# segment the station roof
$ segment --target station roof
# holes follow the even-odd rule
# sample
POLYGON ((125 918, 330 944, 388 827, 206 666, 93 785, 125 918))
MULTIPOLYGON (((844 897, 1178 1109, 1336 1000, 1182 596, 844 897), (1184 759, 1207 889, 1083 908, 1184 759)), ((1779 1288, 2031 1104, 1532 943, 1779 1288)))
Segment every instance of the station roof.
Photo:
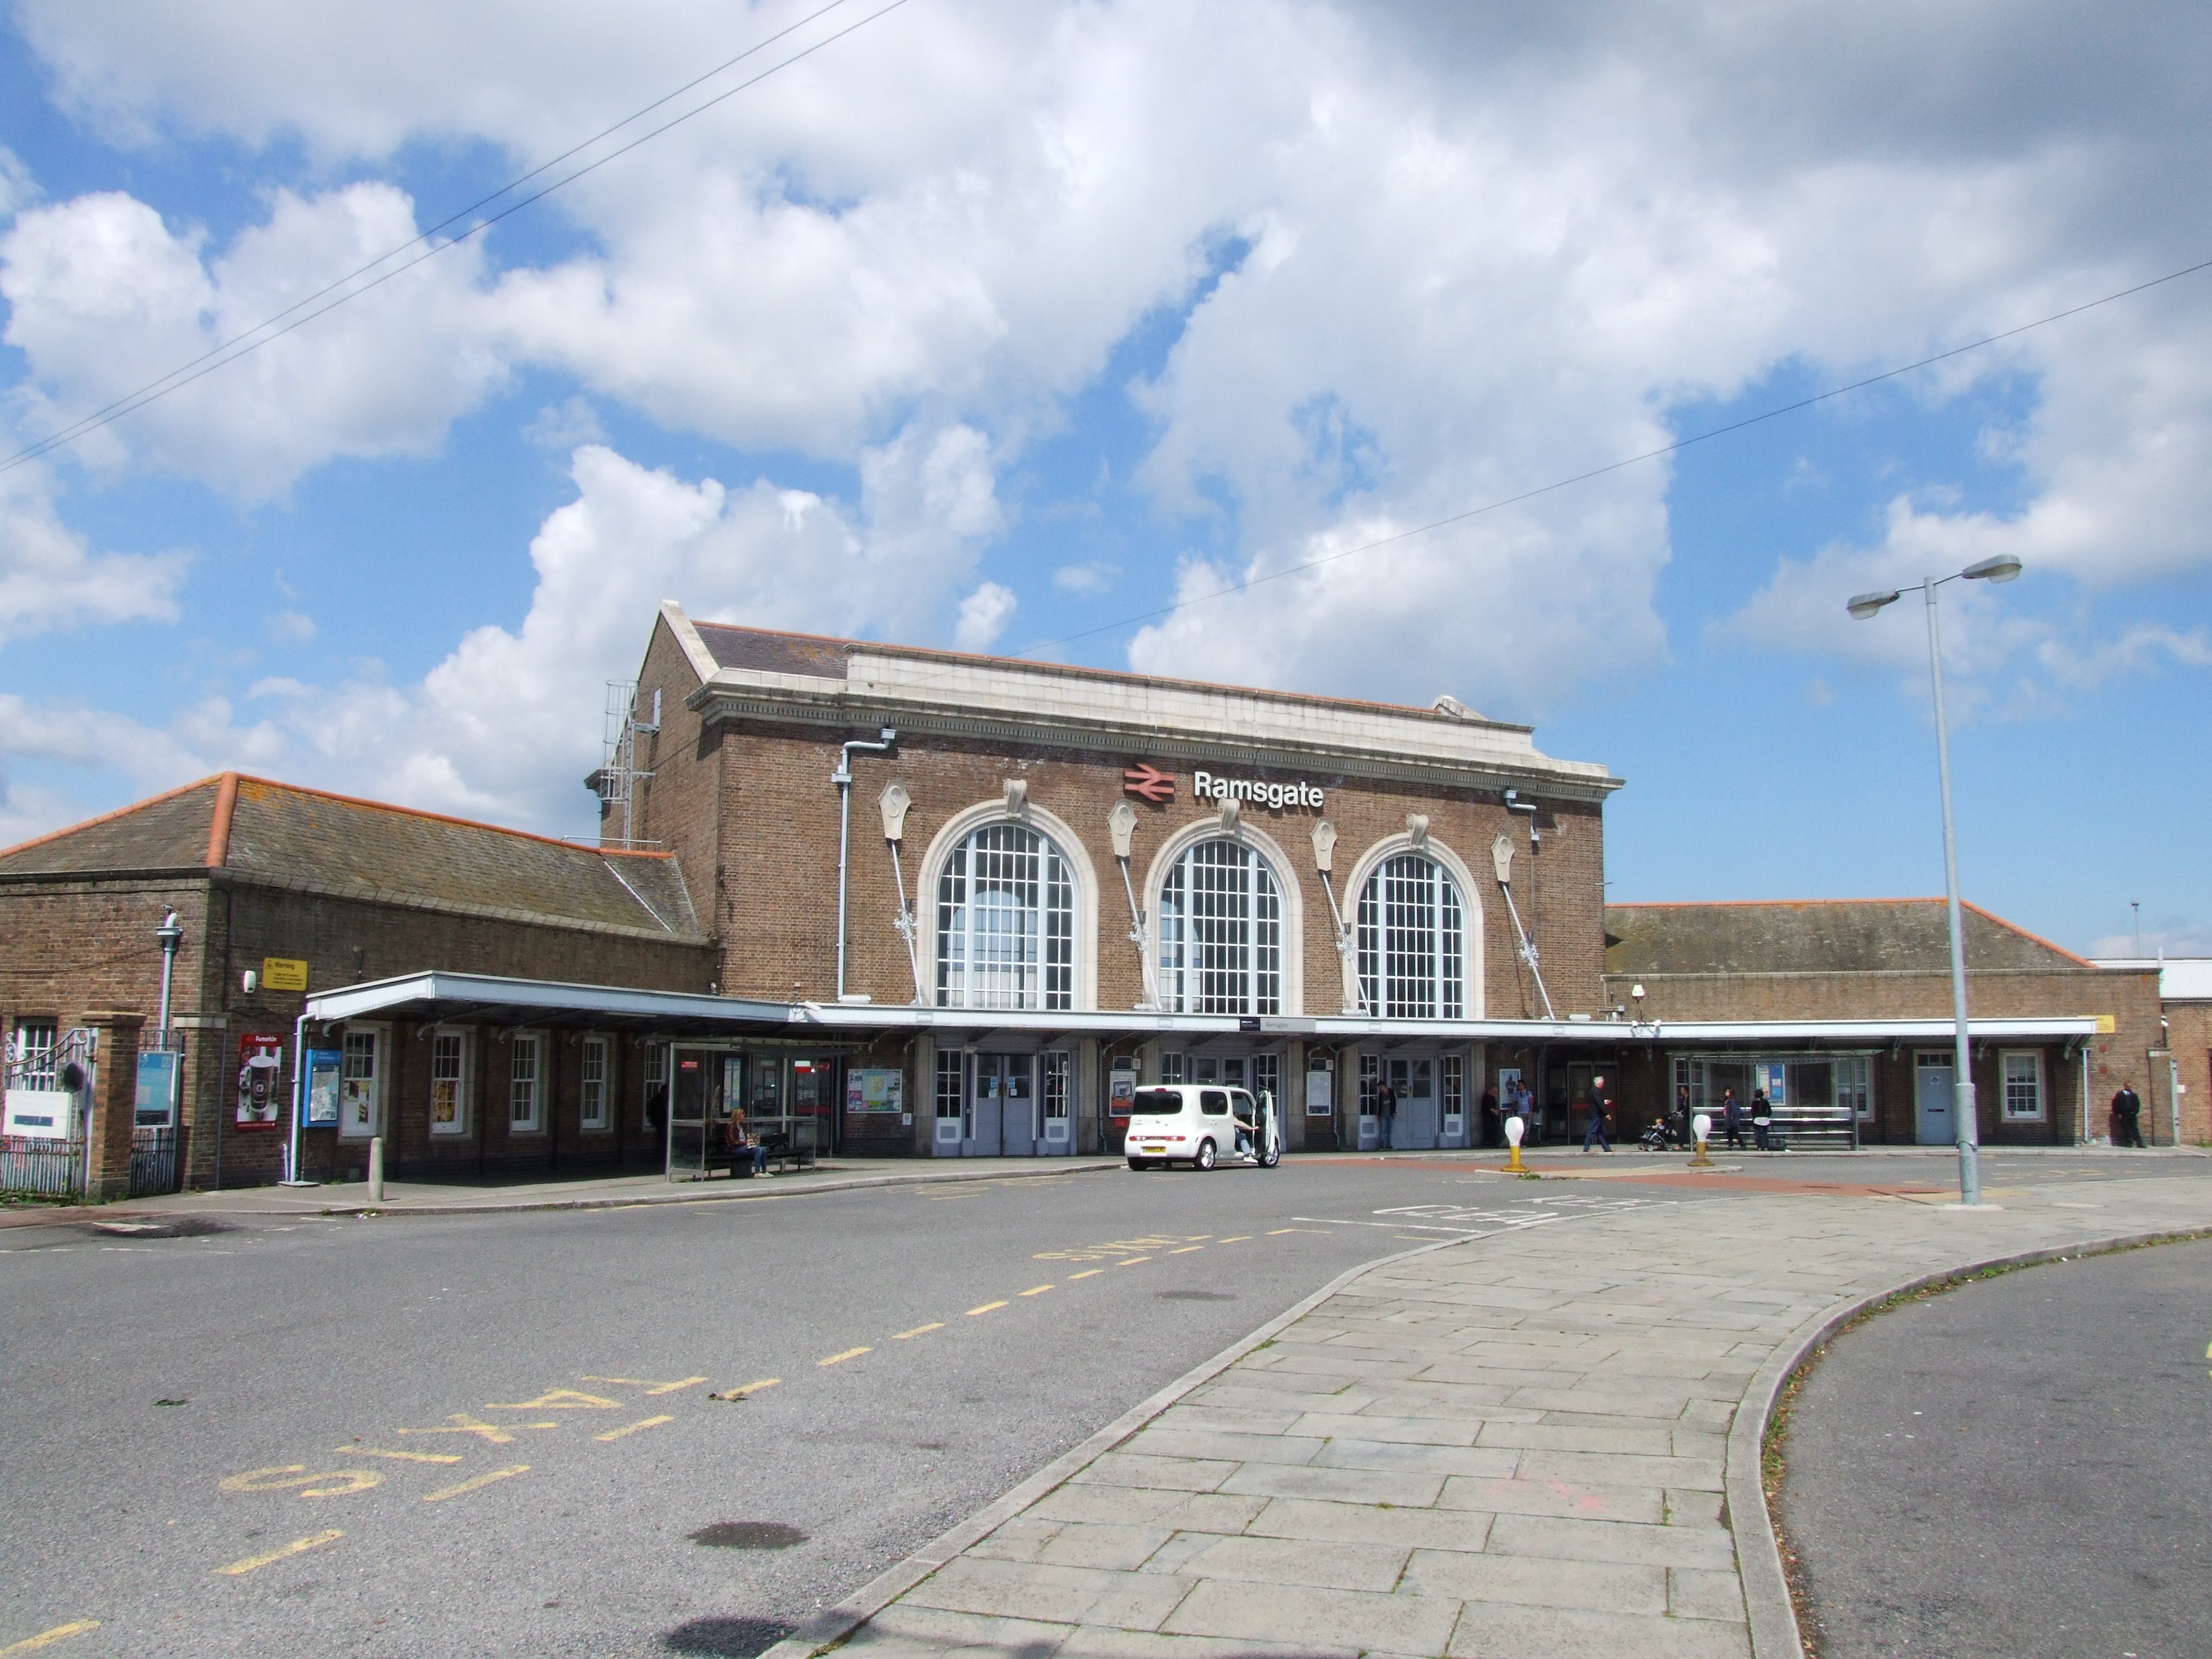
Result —
MULTIPOLYGON (((1860 900, 1612 904, 1606 907, 1607 973, 1618 975, 1741 975, 1792 973, 1949 972, 1950 958, 1946 901, 1934 897, 1860 900)), ((1964 904, 1962 920, 1966 959, 1971 971, 2096 971, 2091 963, 1972 904, 1964 904)))
POLYGON ((349 1019, 398 1018, 421 1023, 471 1021, 610 1030, 630 1029, 678 1036, 746 1033, 781 1035, 804 1018, 802 1009, 790 1005, 692 994, 519 979, 432 970, 308 995, 304 1012, 310 1022, 327 1023, 349 1019))

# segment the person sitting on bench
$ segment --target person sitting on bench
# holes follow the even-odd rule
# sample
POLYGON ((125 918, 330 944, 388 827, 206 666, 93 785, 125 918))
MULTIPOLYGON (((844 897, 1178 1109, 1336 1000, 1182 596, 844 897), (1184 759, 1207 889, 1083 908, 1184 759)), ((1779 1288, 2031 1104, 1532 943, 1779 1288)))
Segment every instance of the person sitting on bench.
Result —
POLYGON ((737 1155, 747 1150, 750 1152, 753 1176, 763 1176, 765 1172, 768 1152, 759 1137, 750 1133, 742 1107, 732 1109, 726 1127, 727 1145, 732 1154, 732 1174, 736 1174, 737 1155))

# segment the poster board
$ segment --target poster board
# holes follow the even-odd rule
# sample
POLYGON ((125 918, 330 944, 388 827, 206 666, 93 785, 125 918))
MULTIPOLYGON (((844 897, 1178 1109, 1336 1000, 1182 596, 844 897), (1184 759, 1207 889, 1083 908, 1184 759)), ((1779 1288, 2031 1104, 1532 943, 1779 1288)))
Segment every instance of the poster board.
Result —
POLYGON ((283 1107, 282 1079, 284 1038, 280 1034, 243 1034, 239 1037, 235 1127, 241 1132, 277 1129, 283 1107))
POLYGON ((307 1056, 308 1083, 303 1127, 310 1128, 338 1127, 343 1054, 336 1050, 310 1050, 307 1056))
POLYGON ((1133 1064, 1127 1065, 1117 1064, 1109 1073, 1108 1107, 1109 1115, 1125 1118, 1129 1115, 1137 1085, 1138 1073, 1133 1064))
POLYGON ((135 1126, 143 1127, 173 1127, 175 1121, 179 1055, 173 1051, 142 1052, 138 1054, 134 1114, 135 1126))
POLYGON ((1306 1115, 1310 1117, 1327 1117, 1334 1115, 1334 1073, 1325 1066, 1310 1067, 1306 1074, 1306 1115))
POLYGON ((37 1139, 65 1140, 72 1137, 76 1097, 68 1091, 14 1088, 6 1090, 4 1109, 4 1132, 7 1135, 37 1139))
POLYGON ((847 1073, 846 1109, 850 1114, 898 1113, 903 1112, 903 1072, 888 1068, 856 1068, 847 1073))

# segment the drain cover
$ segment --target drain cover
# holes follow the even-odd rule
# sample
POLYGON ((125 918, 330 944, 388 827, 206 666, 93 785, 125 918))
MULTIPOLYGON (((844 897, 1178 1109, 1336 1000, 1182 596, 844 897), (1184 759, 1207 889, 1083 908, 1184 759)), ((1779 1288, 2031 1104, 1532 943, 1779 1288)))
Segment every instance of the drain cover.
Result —
POLYGON ((1182 1290, 1156 1292, 1158 1299, 1203 1301, 1231 1301, 1236 1299, 1233 1294, 1216 1291, 1182 1290))
POLYGON ((807 1540, 807 1534, 784 1523, 761 1522, 724 1522, 708 1525, 689 1534, 691 1541, 703 1546, 736 1549, 778 1550, 792 1547, 807 1540))

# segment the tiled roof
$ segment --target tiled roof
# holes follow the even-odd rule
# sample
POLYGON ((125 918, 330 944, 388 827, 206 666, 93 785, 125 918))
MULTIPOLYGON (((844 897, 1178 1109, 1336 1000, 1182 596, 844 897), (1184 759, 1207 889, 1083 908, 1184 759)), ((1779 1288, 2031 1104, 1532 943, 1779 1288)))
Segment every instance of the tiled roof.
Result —
POLYGON ((724 624, 694 622, 694 626, 719 667, 747 672, 792 674, 842 680, 848 678, 848 647, 851 641, 827 637, 769 631, 724 624))
POLYGON ((696 941, 702 933, 674 859, 665 854, 606 854, 587 846, 263 780, 226 775, 0 853, 0 876, 97 873, 151 868, 221 867, 240 881, 390 903, 568 927, 636 932, 696 941))
MULTIPOLYGON (((1950 961, 1946 905, 1940 898, 1855 901, 1692 903, 1607 906, 1607 972, 1618 975, 1908 972, 1948 972, 1950 961)), ((1967 965, 1975 971, 2083 969, 2087 962, 1970 904, 1962 908, 1967 965)))

